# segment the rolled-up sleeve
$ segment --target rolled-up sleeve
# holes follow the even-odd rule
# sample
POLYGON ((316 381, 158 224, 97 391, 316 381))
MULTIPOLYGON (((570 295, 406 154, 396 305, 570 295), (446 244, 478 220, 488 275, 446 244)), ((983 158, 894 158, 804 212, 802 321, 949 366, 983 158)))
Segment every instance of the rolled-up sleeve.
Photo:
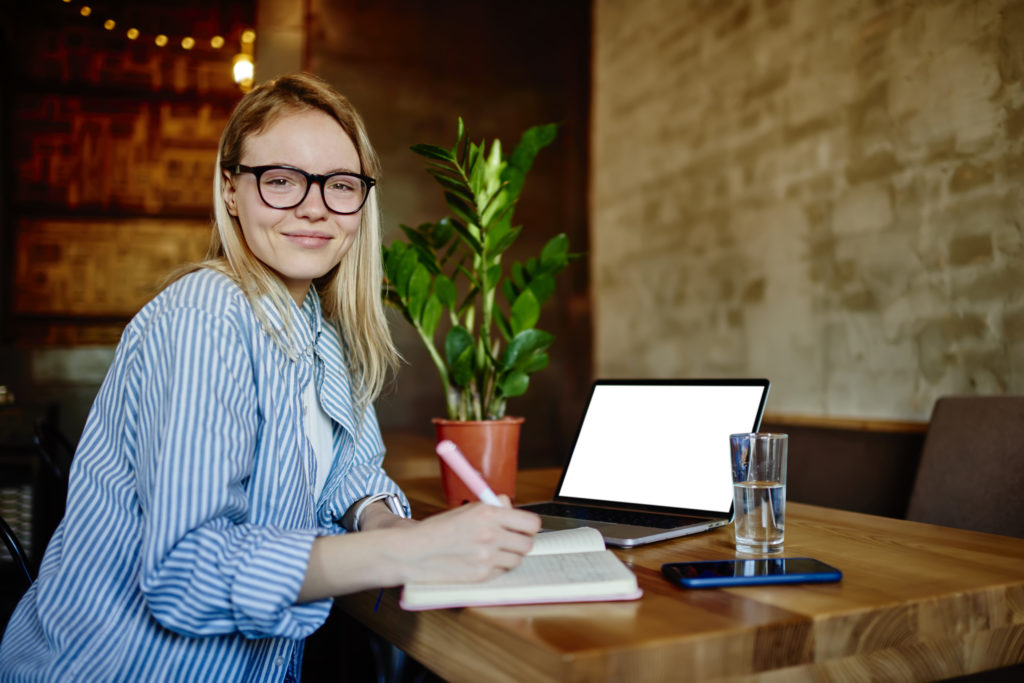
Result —
MULTIPOLYGON (((136 476, 144 527, 141 588, 150 611, 161 624, 177 633, 200 636, 239 632, 248 637, 306 637, 322 624, 330 608, 330 601, 295 605, 317 529, 289 529, 251 522, 246 486, 253 474, 254 460, 262 430, 283 428, 262 423, 247 335, 228 319, 199 308, 174 308, 153 322, 143 343, 142 363, 138 364, 140 400, 136 476)), ((296 454, 274 454, 278 457, 292 457, 296 454)))
POLYGON ((383 466, 385 450, 374 408, 370 406, 363 415, 355 444, 352 463, 338 490, 336 499, 332 504, 332 508, 338 511, 339 518, 353 503, 369 495, 380 493, 394 493, 398 495, 407 514, 411 512, 408 500, 401 488, 388 476, 383 466))

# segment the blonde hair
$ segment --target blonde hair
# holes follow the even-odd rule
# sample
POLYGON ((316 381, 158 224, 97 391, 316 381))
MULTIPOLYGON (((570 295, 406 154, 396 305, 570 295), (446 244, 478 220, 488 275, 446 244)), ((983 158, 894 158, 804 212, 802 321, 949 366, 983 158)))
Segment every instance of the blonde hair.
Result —
MULTIPOLYGON (((288 352, 288 345, 266 317, 263 301, 269 301, 286 323, 290 335, 292 327, 292 300, 282 282, 251 250, 244 239, 238 219, 230 215, 223 197, 224 169, 239 163, 246 140, 289 113, 313 110, 324 112, 336 121, 352 141, 358 153, 362 173, 376 178, 381 168, 362 119, 349 101, 324 81, 308 73, 280 77, 256 87, 244 96, 233 112, 221 137, 213 183, 215 224, 206 260, 182 269, 173 279, 200 268, 211 268, 225 274, 240 286, 249 299, 268 334, 288 352)), ((396 367, 398 358, 385 317, 381 295, 382 280, 380 211, 376 191, 371 190, 360 215, 360 227, 356 240, 337 266, 315 282, 325 319, 336 328, 343 345, 357 405, 363 410, 379 395, 390 371, 396 367)))

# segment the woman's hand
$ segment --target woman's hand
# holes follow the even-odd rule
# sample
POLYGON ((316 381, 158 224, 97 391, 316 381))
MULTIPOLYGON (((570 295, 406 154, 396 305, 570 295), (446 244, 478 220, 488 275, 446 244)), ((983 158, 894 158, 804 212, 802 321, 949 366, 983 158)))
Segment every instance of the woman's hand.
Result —
POLYGON ((368 507, 361 524, 365 531, 316 538, 311 549, 305 579, 296 600, 301 603, 371 588, 400 585, 409 582, 462 582, 487 580, 517 566, 533 546, 533 536, 540 530, 540 519, 536 514, 512 508, 508 496, 500 496, 503 507, 474 503, 450 510, 418 522, 399 518, 391 514, 383 504, 376 503, 368 507))
POLYGON ((511 508, 508 496, 501 495, 502 507, 473 502, 426 519, 413 527, 402 530, 408 534, 408 542, 397 548, 399 555, 397 559, 407 570, 402 582, 447 582, 480 581, 492 578, 519 565, 523 557, 532 548, 534 535, 540 530, 540 519, 536 514, 511 508))

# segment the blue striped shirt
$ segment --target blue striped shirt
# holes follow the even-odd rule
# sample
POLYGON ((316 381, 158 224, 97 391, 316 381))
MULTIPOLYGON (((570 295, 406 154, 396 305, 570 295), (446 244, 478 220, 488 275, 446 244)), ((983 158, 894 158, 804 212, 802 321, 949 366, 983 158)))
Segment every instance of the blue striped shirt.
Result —
MULTIPOLYGON (((298 675, 303 639, 324 623, 331 600, 295 605, 313 540, 318 535, 344 532, 336 523, 353 502, 371 493, 400 490, 382 469, 383 446, 374 410, 357 415, 337 331, 322 319, 319 300, 311 290, 300 312, 295 306, 288 352, 267 335, 244 293, 224 275, 202 269, 173 283, 143 308, 125 329, 110 369, 95 400, 74 459, 65 516, 48 545, 37 579, 13 613, 0 647, 0 680, 118 681, 277 680, 298 675), (302 390, 312 379, 332 423, 334 461, 319 499, 313 500, 313 453, 302 426, 302 390)), ((284 321, 268 306, 270 324, 285 330, 284 321)))

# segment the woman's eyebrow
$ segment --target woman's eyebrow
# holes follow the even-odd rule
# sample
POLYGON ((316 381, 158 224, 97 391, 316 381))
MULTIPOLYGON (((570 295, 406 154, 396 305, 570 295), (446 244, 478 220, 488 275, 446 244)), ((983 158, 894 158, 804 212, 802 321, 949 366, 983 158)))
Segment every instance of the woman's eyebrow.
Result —
MULTIPOLYGON (((244 164, 253 167, 269 166, 272 167, 283 167, 293 169, 302 170, 311 173, 309 170, 293 164, 281 161, 272 161, 268 163, 258 164, 244 164)), ((318 175, 330 175, 340 173, 356 174, 360 175, 361 171, 345 166, 328 170, 318 175)))

